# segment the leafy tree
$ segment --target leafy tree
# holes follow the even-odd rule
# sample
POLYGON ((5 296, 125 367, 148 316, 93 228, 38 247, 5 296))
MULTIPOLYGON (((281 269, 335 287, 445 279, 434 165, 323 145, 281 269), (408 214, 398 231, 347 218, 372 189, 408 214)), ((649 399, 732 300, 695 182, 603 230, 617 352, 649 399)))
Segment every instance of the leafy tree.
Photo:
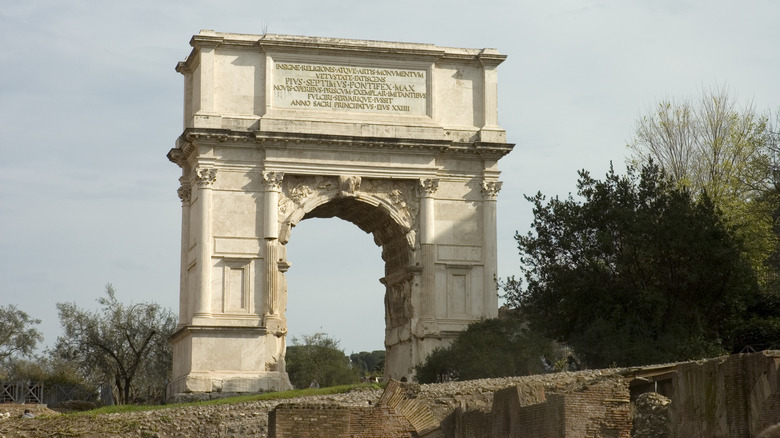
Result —
POLYGON ((43 338, 41 334, 33 325, 40 324, 40 320, 31 318, 28 314, 20 310, 14 305, 0 306, 0 363, 1 363, 15 354, 23 356, 28 356, 32 354, 38 342, 42 342, 43 338))
POLYGON ((758 286, 755 275, 744 255, 741 241, 727 225, 707 195, 694 199, 688 190, 672 182, 658 166, 650 164, 642 167, 639 175, 630 167, 627 176, 618 176, 611 168, 604 181, 595 180, 585 170, 579 173, 578 192, 583 200, 552 198, 549 202, 540 194, 528 199, 534 204, 533 232, 516 236, 520 251, 525 287, 518 280, 510 279, 504 289, 509 303, 521 307, 528 317, 532 327, 571 346, 590 366, 635 365, 699 358, 738 348, 740 327, 749 319, 748 309, 758 296, 758 286))
POLYGON ((74 303, 58 303, 57 307, 64 333, 63 337, 58 338, 55 351, 61 357, 78 362, 83 373, 91 378, 113 383, 116 404, 125 404, 140 398, 160 397, 164 392, 164 387, 171 368, 171 351, 168 338, 176 327, 176 318, 171 311, 153 303, 140 303, 128 305, 119 302, 112 286, 108 284, 106 288, 106 297, 101 297, 97 302, 103 307, 99 313, 78 308, 74 303), (144 388, 139 384, 148 379, 155 388, 144 388))
POLYGON ((659 164, 675 182, 690 189, 695 194, 706 192, 710 198, 723 212, 728 223, 734 225, 746 243, 745 250, 754 268, 760 274, 765 274, 766 268, 765 262, 776 246, 777 234, 773 232, 773 211, 780 207, 777 198, 766 196, 769 191, 777 192, 772 176, 772 139, 767 116, 757 113, 751 104, 739 109, 725 87, 702 91, 698 102, 665 100, 660 102, 654 110, 637 121, 635 136, 629 147, 632 151, 631 164, 638 165, 653 162, 659 164))
POLYGON ((544 372, 543 358, 553 352, 550 340, 530 330, 523 320, 517 317, 489 319, 472 323, 448 347, 435 349, 422 364, 415 367, 415 379, 421 383, 433 383, 451 378, 465 380, 534 374, 544 372))
POLYGON ((293 338, 293 346, 287 347, 286 355, 286 368, 291 382, 295 388, 305 388, 315 381, 321 386, 325 387, 346 384, 357 383, 360 378, 360 370, 350 366, 350 360, 339 347, 339 342, 324 333, 316 333, 312 335, 304 335, 301 339, 293 338))
POLYGON ((364 351, 362 352, 350 354, 350 360, 352 367, 360 370, 364 376, 377 375, 383 374, 385 357, 386 353, 385 350, 377 350, 369 352, 364 351))

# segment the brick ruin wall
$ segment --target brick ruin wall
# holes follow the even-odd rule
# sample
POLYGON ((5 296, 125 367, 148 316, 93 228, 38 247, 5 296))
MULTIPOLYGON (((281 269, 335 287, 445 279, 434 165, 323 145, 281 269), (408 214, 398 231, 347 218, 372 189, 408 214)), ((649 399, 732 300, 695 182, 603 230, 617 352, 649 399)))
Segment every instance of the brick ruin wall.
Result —
POLYGON ((411 438, 417 437, 436 438, 444 438, 439 426, 440 422, 425 404, 415 399, 406 397, 406 392, 398 381, 390 381, 376 406, 344 408, 332 405, 307 405, 281 404, 269 413, 269 437, 278 438, 313 438, 317 437, 340 438, 411 438))
MULTIPOLYGON (((540 437, 630 438, 632 434, 632 410, 630 400, 629 383, 634 376, 641 375, 641 368, 633 370, 580 378, 565 385, 553 385, 530 379, 496 391, 492 394, 492 402, 469 406, 468 397, 458 400, 459 405, 443 415, 439 411, 437 428, 432 428, 431 410, 422 408, 420 403, 414 404, 415 410, 402 411, 399 407, 406 403, 408 393, 399 386, 384 394, 377 407, 372 409, 352 408, 361 412, 358 421, 354 415, 349 426, 332 418, 310 429, 324 432, 323 425, 331 428, 323 434, 275 435, 280 436, 318 436, 431 437, 435 436, 461 438, 540 437), (426 418, 426 430, 408 426, 410 414, 426 418), (378 428, 369 424, 385 424, 385 429, 378 428), (345 427, 350 427, 351 435, 343 433, 345 427), (362 435, 358 430, 371 431, 362 435), (393 406, 386 406, 392 400, 393 406)), ((667 422, 671 437, 679 438, 702 437, 754 437, 767 427, 780 421, 780 351, 728 356, 704 361, 677 364, 672 377, 673 392, 669 409, 661 420, 667 422)), ((271 422, 295 423, 301 416, 292 409, 285 412, 279 411, 271 422)), ((443 401, 439 399, 427 402, 432 408, 443 401)), ((312 416, 320 415, 316 409, 312 409, 312 416)), ((634 431, 636 436, 644 436, 641 431, 634 431)))
POLYGON ((544 388, 538 384, 525 385, 521 384, 495 392, 491 411, 458 409, 453 412, 454 431, 445 431, 432 416, 432 411, 423 404, 405 397, 403 388, 394 381, 374 408, 340 409, 336 407, 280 405, 269 415, 269 436, 276 438, 352 437, 361 438, 394 437, 403 438, 424 437, 429 438, 454 436, 459 438, 552 437, 630 438, 631 426, 629 392, 627 382, 619 374, 584 382, 559 394, 545 394, 544 388))
POLYGON ((381 407, 374 408, 356 407, 347 408, 330 405, 304 405, 282 404, 269 413, 269 437, 284 438, 317 438, 321 437, 336 438, 377 438, 384 437, 411 438, 416 436, 413 428, 403 415, 381 407))
POLYGON ((673 380, 674 389, 670 405, 671 428, 673 437, 731 437, 736 438, 757 436, 762 430, 780 421, 780 351, 766 351, 759 353, 734 355, 703 361, 678 364, 673 380))
POLYGON ((628 385, 621 376, 611 376, 581 383, 577 387, 558 393, 545 394, 544 389, 538 385, 528 388, 521 385, 496 392, 491 413, 490 435, 486 434, 487 430, 474 434, 473 437, 508 437, 521 436, 544 437, 600 437, 629 438, 631 431, 631 412, 628 385))
POLYGON ((188 405, 150 411, 82 416, 44 416, 30 420, 15 418, 0 420, 0 436, 12 437, 87 436, 117 437, 140 436, 180 437, 267 437, 270 421, 277 432, 301 436, 337 436, 348 427, 352 436, 398 437, 407 436, 472 438, 505 436, 570 436, 607 437, 626 436, 626 422, 633 420, 625 410, 624 381, 635 393, 641 378, 646 378, 643 390, 653 390, 655 378, 667 397, 651 392, 637 396, 651 399, 649 409, 643 409, 637 400, 634 437, 757 437, 766 426, 780 421, 780 351, 724 357, 697 362, 618 370, 591 370, 506 378, 477 380, 425 385, 405 384, 391 394, 377 389, 365 388, 342 394, 310 396, 294 400, 267 400, 215 405, 188 405), (298 429, 279 429, 285 416, 294 420, 298 429), (400 428, 379 429, 395 421, 401 424, 400 428), (317 406, 299 410, 300 404, 317 406), (288 407, 273 412, 280 405, 288 407))

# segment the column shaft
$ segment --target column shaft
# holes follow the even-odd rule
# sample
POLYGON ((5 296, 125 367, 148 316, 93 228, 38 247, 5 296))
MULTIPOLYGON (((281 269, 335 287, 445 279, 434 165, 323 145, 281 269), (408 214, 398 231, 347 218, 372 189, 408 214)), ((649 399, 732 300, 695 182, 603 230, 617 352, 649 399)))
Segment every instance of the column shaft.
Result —
POLYGON ((265 271, 266 275, 265 284, 266 307, 265 312, 265 324, 269 329, 276 328, 271 326, 279 326, 281 320, 280 316, 282 312, 279 305, 279 290, 280 286, 278 260, 278 236, 279 232, 278 215, 278 204, 283 178, 283 172, 263 172, 264 190, 263 213, 263 234, 265 241, 265 271))
POLYGON ((211 316, 211 277, 213 244, 212 240, 212 185, 216 178, 216 168, 202 168, 197 170, 196 175, 199 191, 197 204, 200 223, 197 245, 198 249, 199 279, 193 318, 211 316))
POLYGON ((191 310, 189 306, 190 300, 189 295, 190 293, 188 285, 188 262, 187 258, 190 238, 190 215, 191 187, 189 183, 184 181, 184 177, 180 178, 181 186, 178 193, 182 203, 181 232, 180 267, 180 286, 179 309, 179 325, 185 325, 191 322, 191 310))
POLYGON ((497 276, 497 229, 496 212, 497 196, 498 192, 501 188, 502 183, 498 181, 484 181, 483 186, 483 239, 484 261, 484 293, 483 297, 484 311, 484 316, 489 317, 493 317, 497 316, 498 305, 497 276))
POLYGON ((434 195, 438 187, 439 179, 425 179, 420 181, 420 242, 422 261, 422 278, 420 319, 431 319, 435 318, 435 254, 436 249, 435 244, 435 202, 434 195))

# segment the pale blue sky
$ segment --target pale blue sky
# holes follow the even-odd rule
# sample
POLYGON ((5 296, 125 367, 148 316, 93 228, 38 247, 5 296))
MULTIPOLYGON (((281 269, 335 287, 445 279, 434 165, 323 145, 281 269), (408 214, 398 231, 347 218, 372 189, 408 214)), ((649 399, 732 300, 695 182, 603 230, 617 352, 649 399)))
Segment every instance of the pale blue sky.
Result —
MULTIPOLYGON (((780 37, 780 3, 773 0, 722 1, 583 1, 346 1, 172 1, 0 0, 0 304, 14 304, 43 321, 41 328, 50 344, 60 332, 54 303, 68 300, 90 308, 110 281, 122 300, 156 301, 175 310, 178 302, 180 201, 177 196, 179 169, 164 157, 181 131, 183 81, 173 67, 188 55, 190 37, 201 29, 241 33, 270 33, 414 42, 469 48, 494 47, 509 57, 499 68, 499 120, 516 149, 501 161, 503 186, 498 205, 500 277, 519 273, 514 231, 528 232, 532 212, 522 194, 564 195, 575 189, 576 171, 584 167, 600 177, 612 161, 621 170, 635 118, 660 98, 693 96, 702 88, 724 83, 743 100, 751 100, 759 110, 780 108, 778 41, 780 37)), ((346 352, 383 349, 383 290, 377 280, 382 274, 380 254, 371 237, 349 223, 334 219, 304 221, 294 232, 289 249, 289 315, 291 335, 309 334, 321 329, 339 339, 346 352)))

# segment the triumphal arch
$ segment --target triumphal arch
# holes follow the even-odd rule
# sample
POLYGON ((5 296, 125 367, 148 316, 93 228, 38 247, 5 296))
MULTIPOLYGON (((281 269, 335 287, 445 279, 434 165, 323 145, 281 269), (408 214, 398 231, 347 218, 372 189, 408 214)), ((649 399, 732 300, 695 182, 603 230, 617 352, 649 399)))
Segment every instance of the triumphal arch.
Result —
MULTIPOLYGON (((513 149, 497 121, 497 66, 506 58, 493 49, 466 49, 417 44, 275 35, 247 35, 202 31, 191 39, 192 52, 176 69, 184 76, 184 131, 167 157, 182 169, 179 193, 182 203, 182 230, 179 326, 173 337, 174 371, 169 393, 200 392, 252 392, 290 387, 285 369, 286 301, 288 293, 284 274, 294 267, 295 254, 287 254, 286 245, 301 219, 336 217, 350 222, 375 238, 385 264, 385 318, 386 376, 400 379, 412 376, 413 368, 436 347, 446 344, 472 321, 497 315, 496 260, 496 198, 501 187, 497 161, 513 149)), ((339 290, 318 291, 339 300, 339 290)), ((332 257, 339 257, 344 248, 333 248, 332 257)), ((349 265, 338 275, 350 275, 349 265)))

